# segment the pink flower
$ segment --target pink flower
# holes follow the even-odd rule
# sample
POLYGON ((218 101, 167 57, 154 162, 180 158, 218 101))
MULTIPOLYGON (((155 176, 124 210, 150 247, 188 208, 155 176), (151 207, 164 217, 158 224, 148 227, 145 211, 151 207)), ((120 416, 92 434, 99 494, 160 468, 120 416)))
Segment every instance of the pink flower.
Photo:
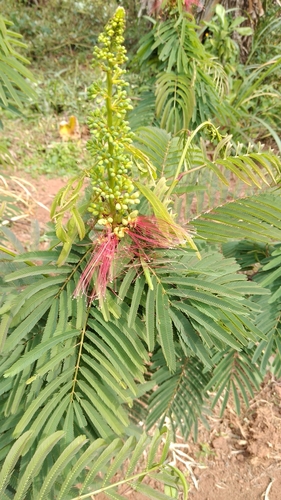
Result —
POLYGON ((105 295, 107 284, 111 277, 111 269, 119 242, 118 236, 108 229, 107 233, 103 234, 94 245, 93 251, 90 260, 82 273, 74 293, 74 297, 78 297, 85 293, 90 303, 94 298, 102 299, 105 295), (95 270, 97 273, 97 277, 89 296, 88 293, 95 270))
POLYGON ((108 282, 112 280, 114 275, 114 262, 116 265, 118 259, 124 259, 128 262, 127 258, 131 259, 150 258, 147 252, 157 249, 173 248, 185 242, 185 231, 176 225, 174 226, 168 222, 157 218, 154 216, 144 216, 138 215, 127 227, 119 226, 123 229, 124 240, 109 227, 94 244, 90 260, 82 273, 74 293, 74 297, 78 297, 84 294, 88 297, 89 303, 96 298, 102 303, 106 293, 108 282), (94 277, 96 281, 92 284, 94 277), (120 243, 123 240, 125 244, 120 243), (128 240, 127 245, 125 238, 128 240))
POLYGON ((202 2, 201 4, 200 0, 184 0, 184 4, 187 11, 192 11, 193 6, 197 6, 201 8, 203 7, 202 2))
MULTIPOLYGON (((149 249, 153 250, 155 248, 172 248, 184 242, 184 238, 180 239, 173 231, 173 227, 167 222, 152 216, 144 216, 138 215, 129 228, 127 233, 135 245, 136 249, 142 250, 149 249)), ((185 233, 182 229, 182 235, 185 233)))
MULTIPOLYGON (((193 5, 194 6, 198 6, 201 10, 203 7, 203 5, 200 0, 184 0, 183 3, 184 7, 187 12, 192 12, 193 5)), ((167 2, 163 0, 155 0, 150 9, 149 14, 151 14, 154 12, 159 13, 163 4, 163 8, 167 6, 167 2)), ((172 1, 170 7, 173 7, 173 3, 172 1)), ((168 5, 169 7, 169 2, 168 5)))

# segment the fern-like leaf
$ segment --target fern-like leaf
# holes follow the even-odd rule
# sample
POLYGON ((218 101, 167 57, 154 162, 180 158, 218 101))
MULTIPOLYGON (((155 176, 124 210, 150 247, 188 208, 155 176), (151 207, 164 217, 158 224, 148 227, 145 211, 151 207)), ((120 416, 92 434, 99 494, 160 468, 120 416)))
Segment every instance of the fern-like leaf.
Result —
POLYGON ((58 453, 57 442, 63 441, 64 431, 59 431, 49 436, 40 443, 34 450, 32 461, 25 461, 25 455, 30 433, 26 433, 15 442, 2 467, 0 478, 6 480, 1 482, 1 498, 5 498, 6 491, 9 498, 9 489, 15 492, 15 499, 20 500, 30 500, 34 498, 38 500, 73 500, 89 498, 103 492, 107 498, 126 499, 122 494, 122 486, 126 485, 137 491, 148 489, 149 493, 148 498, 158 499, 160 495, 163 500, 169 500, 170 497, 163 493, 165 482, 183 493, 183 498, 187 500, 187 485, 183 474, 175 468, 166 464, 169 447, 161 444, 164 439, 170 440, 164 431, 156 431, 152 439, 143 434, 138 441, 133 436, 123 443, 120 439, 115 439, 109 444, 100 438, 88 445, 86 436, 77 436, 75 440, 58 453), (142 483, 152 476, 153 484, 157 484, 156 489, 142 483), (119 476, 117 481, 113 478, 117 472, 119 476), (11 482, 11 473, 15 476, 11 482), (146 450, 147 460, 143 455, 146 450), (37 485, 39 474, 41 479, 37 485), (139 470, 134 471, 137 465, 139 470))
POLYGON ((252 352, 246 349, 238 353, 234 350, 228 349, 223 352, 216 354, 214 361, 216 365, 211 378, 205 390, 213 390, 215 393, 212 403, 213 408, 221 397, 221 416, 224 411, 231 393, 233 394, 234 401, 237 413, 240 414, 240 396, 248 407, 249 403, 249 396, 254 398, 254 390, 258 390, 262 381, 261 373, 258 366, 252 363, 252 352))
POLYGON ((203 418, 205 401, 204 393, 204 389, 210 378, 210 374, 204 374, 203 365, 195 358, 186 358, 179 360, 176 364, 176 370, 172 375, 163 364, 163 358, 160 352, 154 356, 151 369, 153 373, 152 379, 157 388, 149 397, 147 410, 148 414, 146 424, 149 429, 157 423, 160 427, 164 422, 171 427, 174 437, 178 430, 184 438, 187 438, 192 428, 196 430, 198 419, 203 418))

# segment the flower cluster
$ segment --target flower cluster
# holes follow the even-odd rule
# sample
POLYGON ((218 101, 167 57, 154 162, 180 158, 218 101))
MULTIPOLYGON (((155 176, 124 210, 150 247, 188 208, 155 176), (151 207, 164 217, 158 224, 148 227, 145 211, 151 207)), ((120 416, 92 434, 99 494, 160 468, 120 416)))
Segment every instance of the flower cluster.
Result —
POLYGON ((120 236, 111 230, 110 225, 94 243, 90 259, 81 276, 74 293, 74 297, 78 297, 83 294, 87 296, 89 302, 96 298, 102 303, 105 296, 107 286, 109 281, 112 281, 115 276, 115 265, 118 259, 122 259, 124 257, 132 259, 143 259, 149 263, 151 256, 147 253, 153 250, 170 248, 185 243, 183 239, 176 236, 173 232, 170 224, 163 220, 162 221, 153 216, 146 216, 138 215, 128 221, 123 236, 125 236, 124 245, 120 245, 120 236))
POLYGON ((126 51, 122 44, 124 40, 123 35, 125 25, 124 8, 118 8, 114 16, 106 26, 104 31, 98 38, 99 45, 94 50, 94 63, 106 76, 106 84, 96 82, 90 87, 89 96, 95 100, 97 106, 90 116, 89 123, 91 138, 88 144, 88 148, 94 160, 94 164, 90 172, 93 194, 93 198, 89 209, 100 225, 112 227, 118 236, 122 238, 122 221, 127 220, 131 212, 135 212, 135 207, 139 202, 139 193, 135 191, 133 183, 130 177, 133 163, 125 148, 132 142, 133 135, 126 119, 126 113, 132 107, 126 91, 127 82, 123 78, 125 71, 120 67, 126 60, 126 51))
POLYGON ((123 46, 124 16, 124 8, 118 8, 113 18, 107 25, 99 38, 99 46, 94 49, 94 62, 105 75, 107 83, 95 82, 90 89, 90 97, 96 101, 96 109, 91 113, 89 121, 91 136, 88 146, 94 161, 90 173, 93 194, 88 208, 95 220, 103 229, 99 236, 95 237, 90 258, 81 275, 74 294, 74 298, 83 294, 88 297, 89 302, 97 298, 102 306, 106 293, 107 284, 115 277, 116 262, 124 257, 129 258, 133 261, 138 260, 140 264, 150 261, 151 250, 175 247, 185 241, 184 232, 169 222, 150 215, 139 215, 137 208, 140 194, 136 189, 131 178, 133 162, 128 151, 133 138, 126 116, 127 111, 132 107, 126 92, 126 83, 123 78, 124 72, 120 67, 126 60, 125 50, 123 46))

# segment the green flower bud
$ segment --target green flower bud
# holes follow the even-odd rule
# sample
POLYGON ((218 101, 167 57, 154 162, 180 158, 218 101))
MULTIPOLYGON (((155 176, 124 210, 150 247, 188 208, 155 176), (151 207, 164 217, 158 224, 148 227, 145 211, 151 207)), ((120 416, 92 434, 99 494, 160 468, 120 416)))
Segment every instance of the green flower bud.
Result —
POLYGON ((127 149, 127 144, 131 143, 134 137, 129 126, 126 116, 127 111, 132 108, 131 102, 128 98, 126 90, 128 85, 123 76, 126 72, 121 66, 126 62, 126 51, 123 45, 124 41, 125 11, 120 7, 98 38, 99 45, 94 48, 93 64, 99 67, 102 72, 106 73, 106 77, 94 83, 89 89, 89 97, 95 100, 97 106, 92 112, 89 118, 89 125, 91 136, 87 147, 94 160, 90 175, 95 204, 90 204, 89 211, 94 212, 98 219, 98 223, 102 225, 111 224, 118 227, 117 235, 122 238, 125 233, 120 225, 121 219, 124 226, 128 224, 129 217, 128 206, 139 204, 139 193, 135 191, 131 176, 133 162, 130 154, 127 149))
POLYGON ((97 223, 100 225, 106 225, 107 223, 106 219, 102 218, 100 219, 99 219, 97 223))

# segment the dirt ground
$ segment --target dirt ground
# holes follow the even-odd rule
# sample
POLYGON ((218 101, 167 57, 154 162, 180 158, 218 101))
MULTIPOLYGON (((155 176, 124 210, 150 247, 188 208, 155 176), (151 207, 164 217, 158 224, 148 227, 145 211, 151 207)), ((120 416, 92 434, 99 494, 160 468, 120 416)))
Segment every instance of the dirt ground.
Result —
POLYGON ((16 205, 22 210, 19 216, 15 215, 14 220, 5 220, 4 216, 5 225, 10 228, 28 250, 32 243, 31 239, 32 227, 34 221, 39 221, 40 233, 43 234, 46 223, 50 220, 50 207, 54 197, 57 193, 59 189, 65 185, 66 179, 61 178, 49 179, 44 176, 39 176, 34 178, 22 172, 14 172, 10 171, 8 176, 7 172, 3 171, 3 179, 0 184, 0 192, 6 189, 9 195, 12 195, 11 203, 16 205))
POLYGON ((194 475, 190 492, 190 500, 281 500, 281 382, 269 378, 264 384, 261 390, 250 403, 250 407, 244 410, 238 418, 229 404, 222 420, 215 416, 209 419, 211 429, 209 433, 204 429, 200 430, 197 445, 190 440, 188 454, 200 464, 191 468, 194 475))
MULTIPOLYGON (((219 405, 213 416, 209 418, 210 431, 200 426, 197 443, 191 438, 185 443, 179 438, 171 454, 171 460, 175 459, 175 464, 184 471, 190 484, 189 500, 281 500, 281 383, 269 377, 260 391, 251 402, 249 408, 243 410, 239 419, 229 403, 223 418, 219 418, 219 405)), ((24 200, 21 204, 25 216, 19 220, 7 223, 26 247, 30 248, 30 233, 32 226, 32 220, 38 219, 42 234, 45 225, 49 218, 49 208, 55 194, 65 183, 65 179, 48 179, 44 177, 33 179, 21 173, 17 172, 11 174, 9 181, 9 187, 24 200), (13 177, 21 180, 22 187, 13 177)), ((144 497, 128 490, 122 493, 132 500, 142 500, 144 497)), ((97 500, 103 500, 104 496, 99 495, 97 500)))

